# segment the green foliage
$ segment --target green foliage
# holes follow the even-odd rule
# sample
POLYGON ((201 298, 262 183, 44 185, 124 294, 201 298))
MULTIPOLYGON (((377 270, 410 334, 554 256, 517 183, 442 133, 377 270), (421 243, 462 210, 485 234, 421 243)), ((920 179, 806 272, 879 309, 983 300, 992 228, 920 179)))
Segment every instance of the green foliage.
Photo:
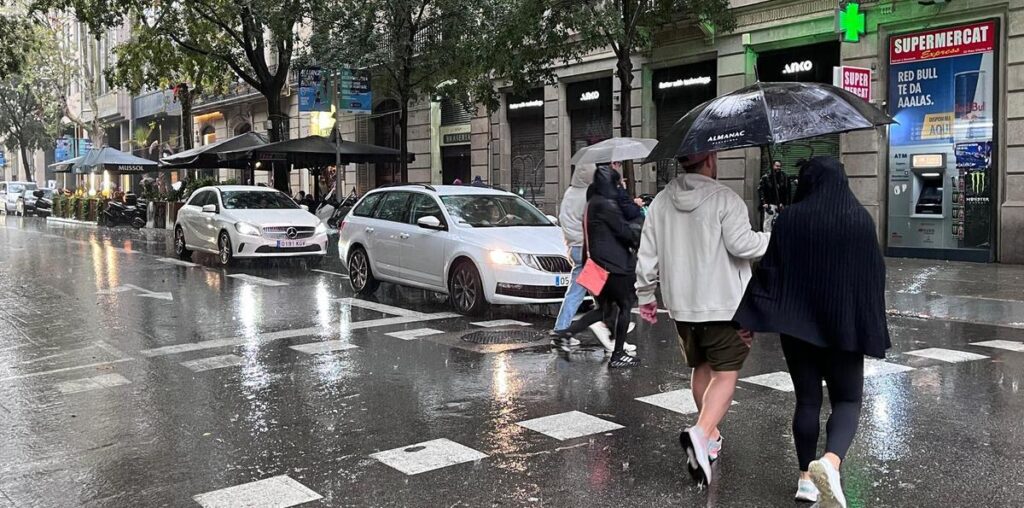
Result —
POLYGON ((203 187, 214 186, 219 185, 217 178, 208 177, 190 180, 189 180, 184 188, 182 198, 188 198, 196 190, 203 187))
POLYGON ((31 40, 25 35, 32 30, 32 23, 29 18, 8 13, 0 14, 0 79, 6 80, 11 76, 21 73, 26 63, 26 56, 30 50, 31 40))

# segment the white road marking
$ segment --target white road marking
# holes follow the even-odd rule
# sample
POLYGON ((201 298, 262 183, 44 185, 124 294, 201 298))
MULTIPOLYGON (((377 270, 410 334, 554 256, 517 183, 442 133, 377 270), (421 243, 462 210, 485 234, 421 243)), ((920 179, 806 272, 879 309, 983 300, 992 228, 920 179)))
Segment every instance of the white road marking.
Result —
POLYGON ((782 391, 791 392, 795 391, 789 372, 779 371, 740 379, 742 381, 782 391))
POLYGON ((310 271, 326 274, 333 275, 347 279, 350 277, 346 274, 339 273, 325 270, 317 269, 313 269, 310 271))
POLYGON ((62 393, 66 394, 70 394, 106 388, 130 384, 128 379, 118 374, 107 374, 104 375, 67 381, 55 384, 55 388, 62 393))
POLYGON ((385 334, 385 335, 404 340, 414 340, 426 336, 445 333, 439 330, 428 328, 419 328, 421 329, 404 330, 385 334))
MULTIPOLYGON (((665 392, 637 398, 635 400, 649 404, 681 414, 694 414, 698 412, 690 388, 682 389, 665 392)), ((735 400, 731 404, 736 405, 735 400)))
POLYGON ((338 300, 346 305, 398 316, 419 316, 424 314, 420 312, 376 302, 369 301, 356 298, 342 298, 338 300))
POLYGON ((172 258, 160 257, 156 259, 158 263, 159 262, 167 264, 185 267, 199 267, 200 265, 190 262, 172 258))
POLYGON ((287 283, 273 280, 241 273, 239 274, 230 274, 226 277, 232 278, 265 286, 276 287, 289 285, 287 283))
POLYGON ((992 341, 975 342, 970 345, 985 347, 1000 349, 1017 352, 1024 352, 1024 342, 1004 340, 990 340, 992 341))
POLYGON ((981 360, 989 357, 983 355, 955 350, 939 348, 927 348, 925 349, 905 352, 905 354, 926 358, 942 361, 948 363, 956 363, 968 361, 981 360))
POLYGON ((531 326, 531 323, 508 319, 500 319, 497 320, 477 322, 470 323, 473 325, 486 328, 516 326, 531 326))
MULTIPOLYGON (((154 357, 216 348, 237 346, 252 342, 251 338, 245 337, 233 337, 159 347, 140 351, 143 356, 154 357)), ((451 313, 438 313, 419 316, 404 316, 354 322, 347 325, 347 329, 352 330, 374 328, 374 327, 413 323, 422 321, 444 319, 459 317, 459 315, 451 313)), ((259 334, 259 343, 266 343, 277 340, 297 337, 334 334, 333 330, 320 327, 309 327, 300 329, 286 330, 259 334)))
POLYGON ((864 362, 864 377, 867 378, 878 376, 883 376, 916 370, 915 368, 894 363, 873 359, 866 358, 864 362))
POLYGON ((358 348, 359 347, 347 341, 335 340, 331 340, 290 346, 291 349, 310 355, 327 353, 337 351, 341 351, 358 348))
POLYGON ((133 360, 133 358, 123 358, 115 360, 95 363, 78 366, 61 368, 48 371, 38 372, 11 376, 4 378, 0 378, 0 382, 44 376, 58 373, 90 368, 104 367, 119 363, 133 360))
POLYGON ((256 508, 286 508, 313 501, 322 499, 321 495, 286 475, 281 475, 265 479, 192 496, 198 504, 205 508, 233 508, 237 507, 256 508))
POLYGON ((476 461, 488 458, 486 454, 447 439, 437 439, 408 446, 380 452, 370 455, 370 457, 379 461, 384 464, 408 475, 414 475, 458 464, 476 461))
POLYGON ((567 412, 516 423, 520 426, 546 435, 559 440, 564 440, 617 430, 624 426, 578 411, 567 412))
POLYGON ((173 295, 169 292, 154 292, 138 286, 130 284, 124 284, 124 285, 97 291, 96 295, 109 295, 116 294, 133 290, 140 293, 136 296, 141 297, 159 299, 169 301, 173 301, 173 295))
POLYGON ((223 355, 182 362, 180 362, 181 365, 195 372, 199 372, 241 365, 245 363, 244 358, 236 355, 223 355))

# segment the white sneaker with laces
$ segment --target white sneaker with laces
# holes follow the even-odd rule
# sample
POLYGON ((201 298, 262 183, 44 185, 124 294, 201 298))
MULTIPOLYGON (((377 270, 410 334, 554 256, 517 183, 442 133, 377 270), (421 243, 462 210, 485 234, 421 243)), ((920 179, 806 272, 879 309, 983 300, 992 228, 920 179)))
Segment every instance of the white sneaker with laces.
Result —
POLYGON ((819 492, 812 481, 807 479, 800 479, 798 482, 798 488, 795 497, 795 501, 818 502, 819 492))
POLYGON ((822 508, 846 508, 847 506, 841 483, 840 472, 834 467, 830 461, 819 459, 812 462, 809 467, 812 481, 819 491, 819 506, 822 508))
MULTIPOLYGON (((611 332, 605 324, 604 322, 600 321, 599 322, 592 324, 589 328, 608 353, 614 352, 614 342, 611 338, 611 332)), ((636 351, 636 345, 628 343, 624 343, 623 350, 629 354, 636 351)), ((630 323, 631 327, 636 325, 630 323)))

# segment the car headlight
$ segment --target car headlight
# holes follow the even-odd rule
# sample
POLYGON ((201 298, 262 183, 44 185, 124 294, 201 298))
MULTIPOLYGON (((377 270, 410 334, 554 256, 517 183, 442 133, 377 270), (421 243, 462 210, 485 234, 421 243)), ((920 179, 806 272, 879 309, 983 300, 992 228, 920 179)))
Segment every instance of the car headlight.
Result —
POLYGON ((519 259, 516 254, 500 250, 493 250, 489 252, 489 257, 492 263, 503 265, 519 265, 519 259))
POLYGON ((248 223, 240 222, 235 224, 235 228, 237 232, 244 235, 253 236, 261 236, 261 230, 257 227, 248 223))
POLYGON ((323 234, 327 232, 327 227, 323 222, 319 222, 315 228, 315 234, 323 234))
POLYGON ((523 263, 527 266, 536 270, 542 270, 537 261, 536 256, 529 254, 520 254, 519 257, 523 263))

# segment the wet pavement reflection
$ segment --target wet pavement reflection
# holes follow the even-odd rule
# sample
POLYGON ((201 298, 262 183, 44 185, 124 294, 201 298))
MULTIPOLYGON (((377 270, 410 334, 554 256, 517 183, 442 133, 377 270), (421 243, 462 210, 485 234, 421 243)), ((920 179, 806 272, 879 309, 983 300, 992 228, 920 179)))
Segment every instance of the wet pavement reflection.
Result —
MULTIPOLYGON (((733 408, 722 427, 725 445, 712 487, 700 492, 689 480, 677 437, 694 416, 673 411, 689 402, 666 395, 659 405, 635 399, 689 388, 689 379, 666 315, 655 326, 640 323, 630 340, 638 345, 645 364, 631 371, 608 371, 604 351, 589 343, 571 355, 553 352, 541 341, 513 346, 484 346, 461 341, 463 333, 485 329, 472 323, 506 318, 528 324, 494 329, 547 331, 557 309, 542 307, 499 308, 480 318, 456 317, 438 295, 384 284, 373 298, 353 298, 339 260, 331 258, 315 271, 298 260, 244 262, 225 270, 200 253, 189 263, 176 262, 166 231, 90 228, 3 216, 0 225, 0 506, 196 506, 223 498, 240 505, 363 506, 790 506, 797 477, 790 429, 792 392, 741 381, 733 408), (577 437, 563 439, 529 422, 554 417, 556 432, 571 429, 577 437)), ((1024 397, 1024 267, 889 259, 889 304, 894 347, 884 363, 871 364, 859 435, 843 468, 850 506, 1024 506, 1024 397)), ((776 336, 759 336, 740 378, 786 372, 776 336)))

